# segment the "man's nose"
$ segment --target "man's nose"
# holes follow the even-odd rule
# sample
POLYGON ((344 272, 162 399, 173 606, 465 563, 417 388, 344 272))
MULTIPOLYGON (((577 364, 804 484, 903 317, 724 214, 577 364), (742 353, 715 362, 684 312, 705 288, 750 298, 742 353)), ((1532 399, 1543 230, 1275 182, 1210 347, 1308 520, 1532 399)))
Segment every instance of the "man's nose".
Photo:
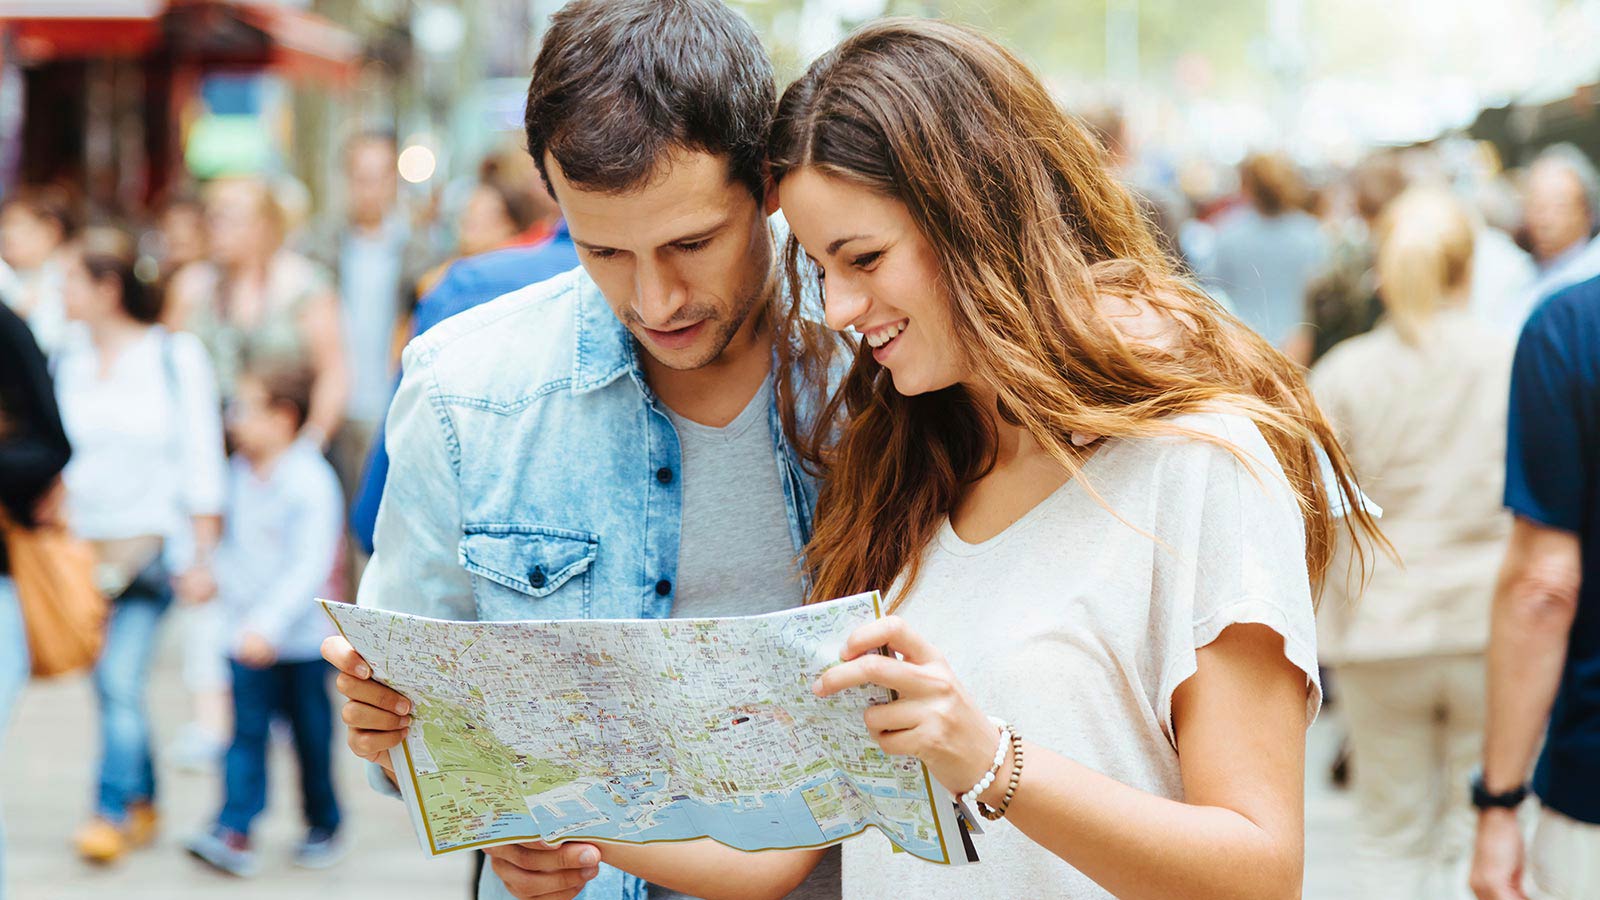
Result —
POLYGON ((682 292, 677 281, 666 267, 649 264, 640 264, 636 271, 635 294, 638 314, 646 327, 665 330, 682 304, 682 292))

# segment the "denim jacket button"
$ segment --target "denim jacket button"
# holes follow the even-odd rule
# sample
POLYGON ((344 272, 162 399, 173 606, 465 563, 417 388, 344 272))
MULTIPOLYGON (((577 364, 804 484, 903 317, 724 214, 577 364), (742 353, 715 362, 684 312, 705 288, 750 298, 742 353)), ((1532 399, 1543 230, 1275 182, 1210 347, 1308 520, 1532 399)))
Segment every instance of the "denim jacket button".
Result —
POLYGON ((667 596, 672 590, 672 583, 668 580, 663 579, 657 582, 655 589, 657 594, 661 596, 667 596))
POLYGON ((542 567, 536 567, 529 575, 529 582, 532 587, 536 589, 541 589, 547 584, 547 578, 542 567))
POLYGON ((656 472, 656 479, 662 484, 669 484, 673 478, 673 472, 671 468, 667 467, 661 467, 656 472))

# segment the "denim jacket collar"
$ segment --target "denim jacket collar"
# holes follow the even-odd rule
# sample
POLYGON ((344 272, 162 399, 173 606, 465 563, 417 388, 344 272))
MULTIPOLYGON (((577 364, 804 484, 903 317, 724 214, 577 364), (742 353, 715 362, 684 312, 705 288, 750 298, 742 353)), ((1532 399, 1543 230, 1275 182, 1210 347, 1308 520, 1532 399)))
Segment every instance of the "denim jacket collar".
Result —
POLYGON ((583 394, 604 387, 625 374, 632 373, 643 384, 642 374, 631 333, 623 326, 594 282, 586 277, 577 281, 578 300, 575 311, 574 348, 571 388, 573 393, 583 394))

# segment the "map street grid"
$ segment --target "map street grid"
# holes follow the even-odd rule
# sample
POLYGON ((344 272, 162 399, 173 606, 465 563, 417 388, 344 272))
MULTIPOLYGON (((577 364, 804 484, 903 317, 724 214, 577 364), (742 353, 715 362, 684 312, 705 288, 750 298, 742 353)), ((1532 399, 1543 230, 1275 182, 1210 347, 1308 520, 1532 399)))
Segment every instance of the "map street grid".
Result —
POLYGON ((871 740, 860 718, 867 705, 890 701, 888 690, 869 685, 822 699, 811 692, 812 682, 833 663, 853 629, 880 616, 878 594, 871 593, 759 616, 711 619, 451 622, 321 601, 331 619, 372 668, 374 678, 405 695, 413 704, 411 729, 392 757, 420 840, 431 855, 520 841, 576 839, 649 844, 709 838, 743 851, 824 847, 876 827, 903 851, 944 865, 965 863, 951 802, 916 758, 888 756, 871 740))

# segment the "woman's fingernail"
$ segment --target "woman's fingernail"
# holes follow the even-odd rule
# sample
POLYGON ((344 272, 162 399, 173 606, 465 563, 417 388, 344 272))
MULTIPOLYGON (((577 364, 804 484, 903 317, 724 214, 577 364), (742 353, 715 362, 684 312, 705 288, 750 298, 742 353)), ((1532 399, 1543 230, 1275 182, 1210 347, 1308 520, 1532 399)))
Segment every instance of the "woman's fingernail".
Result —
POLYGON ((408 714, 411 708, 409 701, 402 699, 396 706, 396 713, 403 716, 408 714))
POLYGON ((598 874, 598 868, 594 867, 582 869, 581 872, 581 877, 587 881, 595 878, 598 874))
POLYGON ((355 667, 355 673, 356 677, 364 679, 369 677, 371 673, 369 667, 363 663, 355 667))
POLYGON ((586 867, 594 866, 599 862, 600 856, 597 850, 591 848, 585 850, 580 853, 579 860, 580 864, 586 867))
POLYGON ((812 683, 811 689, 814 694, 820 695, 823 687, 820 677, 812 683))
POLYGON ((406 728, 410 726, 412 722, 412 717, 406 716, 401 719, 400 726, 402 728, 406 728))

